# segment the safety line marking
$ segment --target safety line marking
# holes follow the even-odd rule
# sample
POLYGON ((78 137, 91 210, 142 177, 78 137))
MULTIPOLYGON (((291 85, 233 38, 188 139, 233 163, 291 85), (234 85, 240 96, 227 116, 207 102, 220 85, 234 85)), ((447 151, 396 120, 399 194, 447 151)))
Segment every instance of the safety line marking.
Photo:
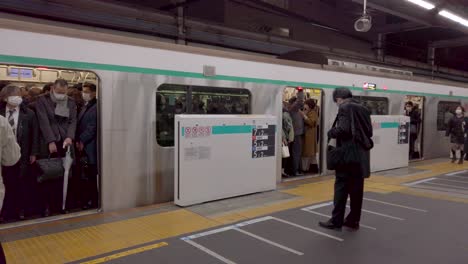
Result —
MULTIPOLYGON (((370 214, 378 215, 384 217, 385 217, 396 220, 402 221, 406 220, 405 219, 397 217, 391 216, 389 215, 376 212, 364 209, 362 209, 362 211, 370 214)), ((345 207, 350 208, 348 205, 345 207)))
POLYGON ((452 176, 442 175, 445 176, 452 178, 464 179, 468 179, 468 177, 460 176, 452 175, 454 176, 452 176))
POLYGON ((247 231, 243 230, 239 228, 234 228, 234 230, 238 231, 244 234, 254 238, 261 241, 277 247, 295 254, 301 256, 305 254, 301 252, 290 248, 288 247, 275 242, 262 237, 247 231))
MULTIPOLYGON (((314 211, 308 210, 304 210, 303 208, 303 211, 314 214, 328 218, 332 217, 329 215, 324 214, 314 211)), ((365 225, 360 223, 360 226, 364 228, 370 229, 375 231, 376 229, 377 231, 377 228, 365 225)))
POLYGON ((429 178, 413 182, 409 183, 406 183, 402 185, 408 186, 412 186, 422 183, 434 180, 435 179, 437 178, 431 177, 433 178, 429 178))
POLYGON ((150 250, 160 248, 166 246, 168 246, 168 243, 164 242, 160 242, 160 243, 153 244, 121 252, 103 257, 88 261, 84 262, 81 262, 81 264, 97 264, 106 262, 120 258, 150 250))
POLYGON ((330 235, 320 231, 316 230, 300 225, 275 217, 273 217, 274 220, 290 225, 301 229, 304 230, 320 235, 336 240, 341 242, 345 240, 344 239, 334 236, 330 235))
POLYGON ((379 203, 396 207, 403 208, 410 210, 418 211, 423 212, 428 212, 427 210, 421 209, 416 208, 407 206, 405 205, 396 204, 387 202, 374 199, 367 198, 363 198, 364 200, 374 202, 379 203))
POLYGON ((227 264, 236 264, 236 263, 224 257, 209 249, 199 244, 192 240, 186 240, 184 241, 204 252, 221 261, 227 264))
POLYGON ((208 231, 196 234, 181 238, 181 239, 185 241, 186 240, 190 240, 214 234, 230 230, 234 228, 234 226, 230 225, 232 226, 227 226, 222 228, 210 230, 208 231))
POLYGON ((305 210, 303 209, 308 210, 314 210, 319 208, 326 207, 334 204, 332 203, 334 202, 325 202, 327 203, 322 203, 314 205, 307 207, 301 209, 305 210))
POLYGON ((265 216, 267 217, 263 217, 255 219, 254 219, 247 221, 236 224, 235 223, 235 227, 241 227, 257 223, 273 219, 273 217, 269 216, 265 216))
POLYGON ((461 170, 463 171, 459 171, 451 173, 446 174, 444 175, 451 176, 464 173, 467 172, 468 172, 468 170, 461 170))
POLYGON ((447 181, 450 182, 459 183, 463 183, 468 184, 468 181, 454 180, 443 178, 437 178, 437 180, 447 181))
POLYGON ((464 187, 461 187, 456 185, 442 184, 438 183, 437 183, 428 182, 424 184, 427 184, 439 186, 453 188, 455 189, 468 190, 468 188, 464 187))

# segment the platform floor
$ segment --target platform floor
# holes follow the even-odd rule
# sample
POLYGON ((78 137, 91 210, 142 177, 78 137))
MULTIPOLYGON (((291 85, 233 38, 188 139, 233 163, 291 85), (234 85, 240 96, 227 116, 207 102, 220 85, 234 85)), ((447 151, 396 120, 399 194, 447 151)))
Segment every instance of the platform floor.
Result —
POLYGON ((377 173, 367 180, 361 227, 357 233, 343 228, 342 232, 326 230, 317 226, 318 221, 326 220, 332 209, 333 177, 322 177, 281 184, 277 191, 251 195, 189 207, 182 209, 171 204, 152 206, 123 211, 84 216, 71 219, 2 230, 0 236, 9 263, 250 263, 311 263, 316 260, 322 263, 336 263, 342 261, 356 263, 468 263, 468 166, 452 164, 445 160, 435 160, 412 164, 410 168, 377 173))

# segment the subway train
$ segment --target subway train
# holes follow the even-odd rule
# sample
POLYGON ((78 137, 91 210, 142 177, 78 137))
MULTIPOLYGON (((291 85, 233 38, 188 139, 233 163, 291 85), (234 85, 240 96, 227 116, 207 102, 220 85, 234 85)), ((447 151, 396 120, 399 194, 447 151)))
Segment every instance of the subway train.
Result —
MULTIPOLYGON (((320 109, 319 146, 317 156, 318 174, 327 174, 324 164, 326 140, 323 136, 332 124, 338 109, 331 96, 334 88, 339 86, 350 87, 358 100, 367 105, 374 115, 403 115, 405 102, 411 101, 416 105, 423 119, 416 146, 418 154, 417 159, 429 159, 449 156, 449 140, 445 136, 445 124, 452 108, 468 103, 468 88, 462 83, 457 84, 413 77, 400 77, 390 74, 380 75, 363 72, 347 72, 339 68, 277 59, 264 56, 180 45, 159 41, 153 37, 53 22, 4 14, 0 14, 0 79, 21 84, 35 84, 40 86, 57 78, 64 78, 71 84, 83 82, 93 82, 98 85, 99 139, 100 172, 99 179, 101 210, 108 211, 164 202, 173 201, 174 189, 173 169, 174 163, 173 117, 178 113, 233 114, 267 114, 278 116, 278 125, 282 122, 282 102, 293 96, 298 86, 303 88, 307 97, 316 99, 320 109)), ((281 153, 277 155, 277 180, 282 182, 281 167, 281 153)), ((277 149, 281 149, 281 137, 277 135, 277 149)))

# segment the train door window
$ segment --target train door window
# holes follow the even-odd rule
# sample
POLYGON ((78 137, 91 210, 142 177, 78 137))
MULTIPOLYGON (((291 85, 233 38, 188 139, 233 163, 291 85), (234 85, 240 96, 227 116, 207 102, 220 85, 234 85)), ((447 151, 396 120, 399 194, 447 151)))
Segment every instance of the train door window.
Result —
POLYGON ((282 166, 282 176, 285 181, 298 178, 297 176, 312 176, 320 173, 320 155, 321 117, 322 102, 323 93, 321 89, 292 87, 286 87, 283 92, 283 108, 288 110, 283 112, 283 120, 282 125, 283 143, 289 147, 290 157, 283 159, 282 166), (300 105, 296 108, 290 104, 292 98, 297 98, 303 90, 305 103, 300 105), (304 128, 304 136, 296 135, 293 138, 294 130, 298 125, 304 128), (289 134, 290 129, 292 129, 292 134, 289 134), (299 142, 300 145, 293 145, 299 142), (303 117, 302 112, 307 117, 303 117), (300 123, 296 123, 301 119, 300 123))
MULTIPOLYGON (((81 147, 71 149, 74 157, 74 162, 69 171, 68 192, 62 197, 63 177, 53 183, 36 170, 30 170, 26 176, 24 170, 7 170, 3 176, 9 179, 26 179, 5 181, 6 195, 0 216, 3 220, 2 223, 9 223, 19 220, 31 220, 45 216, 59 215, 68 211, 75 212, 86 209, 98 210, 100 199, 100 190, 95 186, 101 186, 98 181, 99 169, 97 165, 99 157, 99 152, 91 149, 99 149, 99 118, 95 119, 95 114, 99 115, 99 80, 97 75, 93 72, 70 69, 63 69, 17 65, 0 65, 0 87, 2 91, 2 96, 7 97, 20 94, 24 99, 19 107, 22 114, 18 117, 16 131, 23 136, 18 142, 23 151, 21 155, 26 155, 27 159, 21 158, 19 167, 28 167, 31 155, 36 159, 34 167, 39 167, 40 162, 50 159, 49 143, 44 139, 44 134, 56 127, 47 119, 52 117, 55 121, 65 119, 75 119, 77 123, 75 140, 73 140, 72 145, 81 147), (62 77, 66 80, 60 81, 59 85, 68 88, 67 95, 72 98, 76 106, 76 113, 72 108, 67 111, 68 116, 54 116, 54 111, 43 106, 48 102, 52 102, 48 94, 49 90, 43 89, 62 77), (90 100, 86 103, 82 94, 88 94, 89 98, 96 93, 96 100, 90 100), (28 146, 38 145, 38 150, 34 152, 28 152, 28 146), (23 193, 22 201, 15 200, 15 193, 23 193), (38 131, 38 137, 32 137, 34 131, 38 131), (79 142, 84 140, 84 134, 88 134, 86 142, 79 142), (86 107, 86 112, 80 111, 86 107), (65 74, 59 75, 60 71, 65 74)), ((11 106, 6 102, 0 102, 3 112, 11 106)), ((58 152, 53 157, 62 157, 66 154, 58 152)), ((52 137, 59 148, 60 139, 52 137)))
POLYGON ((169 147, 174 146, 174 116, 178 114, 250 114, 250 100, 251 96, 249 90, 245 89, 224 88, 218 87, 192 86, 182 85, 164 84, 157 88, 156 116, 157 120, 156 123, 157 141, 160 146, 165 147, 169 147))
POLYGON ((371 115, 388 115, 389 111, 389 107, 388 98, 382 97, 361 96, 355 96, 354 98, 369 109, 371 111, 371 115))
POLYGON ((404 100, 405 104, 403 110, 405 115, 410 116, 410 135, 409 158, 410 160, 415 159, 421 159, 423 156, 423 128, 424 124, 423 120, 424 116, 424 106, 425 98, 421 96, 417 96, 407 95, 404 100))
POLYGON ((250 114, 250 92, 245 89, 238 89, 214 87, 191 86, 191 114, 250 114))
POLYGON ((438 103, 437 112, 437 127, 438 131, 444 131, 447 129, 447 125, 450 119, 454 116, 455 110, 460 104, 460 102, 441 101, 438 103))

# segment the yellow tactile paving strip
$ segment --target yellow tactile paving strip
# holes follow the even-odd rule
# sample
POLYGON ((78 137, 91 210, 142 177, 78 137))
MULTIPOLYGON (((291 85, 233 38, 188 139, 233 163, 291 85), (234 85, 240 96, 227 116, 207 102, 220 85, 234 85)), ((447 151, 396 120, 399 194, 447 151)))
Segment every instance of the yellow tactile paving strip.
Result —
POLYGON ((8 263, 61 263, 74 261, 141 244, 215 226, 218 224, 211 220, 185 210, 175 210, 175 211, 135 218, 127 220, 82 228, 64 232, 9 242, 3 244, 8 263))
MULTIPOLYGON (((230 212, 223 214, 204 217, 183 209, 93 226, 68 231, 9 242, 3 244, 8 263, 60 263, 69 262, 128 248, 163 239, 212 227, 239 221, 280 211, 330 200, 333 196, 333 187, 334 181, 333 177, 323 177, 318 181, 311 183, 305 183, 289 189, 282 190, 282 192, 297 196, 297 199, 288 200, 253 208, 248 208, 230 212)), ((427 172, 408 176, 396 177, 372 176, 366 183, 365 190, 378 193, 401 192, 424 196, 436 199, 445 199, 455 201, 468 202, 462 199, 429 194, 423 194, 409 189, 401 184, 459 170, 468 169, 466 165, 457 165, 446 162, 415 167, 427 170, 427 172)), ((133 250, 142 251, 148 246, 133 250)), ((104 258, 98 258, 96 264, 104 258)), ((127 250, 131 254, 132 250, 127 250)))

